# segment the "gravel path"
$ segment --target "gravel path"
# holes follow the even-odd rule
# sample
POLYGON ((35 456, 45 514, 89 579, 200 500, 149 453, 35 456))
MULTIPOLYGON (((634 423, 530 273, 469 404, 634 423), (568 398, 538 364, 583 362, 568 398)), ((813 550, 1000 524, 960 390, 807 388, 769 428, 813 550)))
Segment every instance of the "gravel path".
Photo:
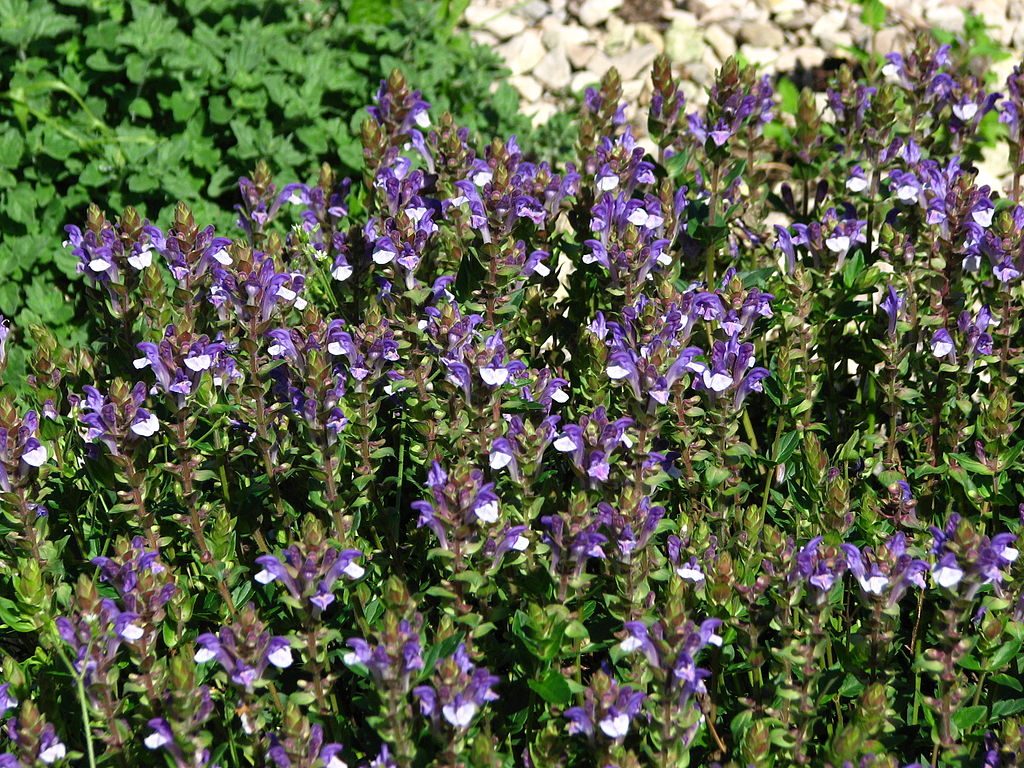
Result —
POLYGON ((689 102, 700 104, 705 98, 704 89, 724 59, 737 52, 770 73, 787 73, 799 81, 847 56, 845 49, 852 45, 885 53, 902 47, 916 30, 929 27, 962 32, 967 9, 986 18, 992 38, 1017 54, 998 66, 1007 73, 1024 49, 1024 0, 884 0, 894 23, 875 34, 860 21, 861 5, 846 0, 634 0, 474 0, 465 13, 465 23, 477 41, 495 48, 513 72, 511 83, 520 94, 524 111, 538 123, 546 122, 570 95, 596 83, 612 65, 618 68, 629 103, 647 104, 650 66, 658 52, 666 52, 684 79, 683 87, 689 102))

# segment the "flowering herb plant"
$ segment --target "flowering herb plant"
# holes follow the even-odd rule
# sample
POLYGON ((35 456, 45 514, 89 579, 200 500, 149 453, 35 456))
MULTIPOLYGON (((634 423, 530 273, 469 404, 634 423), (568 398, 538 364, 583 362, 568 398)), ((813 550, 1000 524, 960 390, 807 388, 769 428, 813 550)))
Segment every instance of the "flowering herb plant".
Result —
POLYGON ((718 73, 706 112, 689 110, 665 60, 657 61, 646 143, 624 122, 620 84, 614 71, 584 100, 576 159, 557 166, 531 161, 512 137, 481 144, 395 74, 382 84, 362 130, 365 176, 342 180, 326 165, 312 182, 277 184, 264 163, 239 182, 238 233, 217 232, 180 205, 165 229, 130 210, 111 218, 95 206, 66 236, 102 332, 81 348, 60 348, 44 328, 0 328, 0 362, 11 330, 34 337, 26 395, 0 395, 0 489, 2 493, 0 766, 78 765, 259 766, 788 766, 1016 765, 1024 745, 1024 597, 1018 539, 1024 526, 1020 383, 1024 208, 1020 206, 1022 69, 993 94, 951 48, 926 41, 856 76, 842 69, 821 104, 806 92, 794 114, 780 113, 770 82, 733 60, 718 73), (1001 120, 1013 165, 1003 187, 980 182, 978 128, 988 113, 1001 120))

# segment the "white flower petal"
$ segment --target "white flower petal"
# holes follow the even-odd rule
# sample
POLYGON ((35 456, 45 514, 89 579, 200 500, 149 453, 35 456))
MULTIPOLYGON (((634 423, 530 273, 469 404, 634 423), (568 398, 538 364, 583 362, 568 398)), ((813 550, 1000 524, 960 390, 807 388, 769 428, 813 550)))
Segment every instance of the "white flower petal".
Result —
POLYGON ((958 584, 963 576, 963 571, 957 567, 945 566, 941 566, 934 569, 932 573, 934 581, 942 587, 946 588, 950 588, 958 584))
POLYGON ((209 369, 212 363, 212 357, 207 354, 199 354, 201 355, 192 356, 185 358, 184 363, 186 367, 195 372, 198 372, 209 369))
POLYGON ((467 728, 471 722, 478 709, 477 705, 473 701, 460 703, 457 708, 452 704, 447 704, 442 707, 442 713, 446 720, 452 725, 458 728, 467 728))
POLYGON ((578 448, 575 442, 569 435, 563 435, 555 440, 553 445, 555 449, 561 452, 569 452, 574 451, 578 448))
POLYGON ((608 376, 614 380, 620 380, 629 376, 629 370, 617 364, 608 366, 607 371, 608 376))
POLYGON ((643 646, 643 642, 639 639, 632 635, 630 635, 620 643, 620 649, 624 652, 629 653, 639 649, 643 646))
POLYGON ((138 270, 144 269, 148 267, 152 264, 152 254, 150 250, 146 250, 128 257, 128 261, 131 266, 138 270))
POLYGON ((145 437, 151 436, 157 432, 159 428, 159 421, 154 414, 150 414, 147 418, 131 425, 131 431, 140 436, 145 437))
POLYGON ((705 371, 704 378, 704 382, 706 386, 715 392, 720 393, 726 390, 733 382, 733 378, 729 375, 725 373, 714 373, 709 376, 705 371))
POLYGON ((705 577, 701 570, 697 567, 687 566, 681 566, 676 569, 676 574, 685 580, 697 583, 705 581, 705 577))
POLYGON ((144 739, 144 744, 148 749, 153 750, 160 748, 168 742, 168 740, 163 734, 158 731, 155 731, 144 739))
POLYGON ((495 387, 505 384, 509 376, 508 370, 504 368, 482 367, 479 369, 480 375, 484 382, 490 386, 495 387))
POLYGON ((611 739, 618 739, 622 738, 627 734, 629 726, 629 718, 624 714, 621 713, 613 717, 608 717, 600 721, 599 726, 602 732, 611 739))
POLYGON ((24 452, 21 457, 24 462, 30 466, 35 467, 40 467, 45 463, 48 457, 48 453, 46 447, 41 444, 34 449, 24 452))
POLYGON ((279 668, 288 668, 292 663, 293 659, 290 647, 286 646, 282 646, 269 654, 267 659, 270 663, 279 668))
POLYGON ((498 451, 500 452, 491 452, 489 459, 490 468, 497 470, 501 469, 509 465, 513 458, 510 454, 498 451))
POLYGON ((65 757, 66 753, 66 749, 64 744, 58 741, 54 743, 39 753, 39 759, 43 762, 49 765, 65 757))
POLYGON ((482 521, 488 523, 492 523, 497 520, 499 510, 497 501, 490 501, 478 506, 474 511, 477 518, 482 521))
POLYGON ((365 573, 365 569, 356 562, 351 562, 342 571, 347 577, 354 580, 362 577, 365 573))

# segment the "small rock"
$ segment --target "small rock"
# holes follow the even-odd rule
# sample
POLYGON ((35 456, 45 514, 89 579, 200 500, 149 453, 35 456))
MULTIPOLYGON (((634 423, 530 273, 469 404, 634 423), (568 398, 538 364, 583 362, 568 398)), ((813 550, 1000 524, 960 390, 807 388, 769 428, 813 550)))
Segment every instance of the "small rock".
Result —
POLYGON ((575 74, 570 85, 570 91, 574 93, 579 93, 589 87, 599 87, 601 77, 592 72, 584 70, 575 74))
POLYGON ((578 70, 585 69, 597 51, 592 45, 587 44, 585 45, 572 45, 566 46, 566 53, 569 60, 573 67, 578 70))
POLYGON ((657 49, 658 53, 664 52, 664 38, 654 25, 646 22, 640 22, 635 25, 636 35, 636 39, 642 43, 648 43, 652 45, 657 49))
POLYGON ((598 26, 606 22, 619 7, 621 7, 623 0, 585 0, 580 7, 577 13, 577 16, 582 24, 587 28, 598 26))
POLYGON ((768 11, 773 15, 793 14, 804 12, 807 8, 806 0, 764 0, 764 4, 768 11))
POLYGON ((790 73, 798 68, 809 69, 819 66, 824 62, 826 55, 820 48, 813 46, 803 46, 796 48, 781 48, 774 66, 777 72, 790 73))
POLYGON ((548 52, 532 70, 533 76, 550 91, 560 91, 569 86, 572 78, 572 71, 564 48, 558 47, 548 52))
POLYGON ((542 0, 530 0, 530 1, 516 8, 516 13, 530 22, 535 23, 539 22, 549 15, 552 9, 542 0))
POLYGON ((847 30, 839 30, 830 34, 827 39, 820 40, 820 46, 826 53, 830 54, 843 51, 846 48, 852 47, 854 44, 853 36, 847 30))
POLYGON ((652 43, 631 50, 612 58, 612 62, 618 71, 623 81, 633 80, 640 74, 645 74, 658 54, 656 47, 652 43))
POLYGON ((547 49, 551 50, 560 46, 566 48, 582 46, 588 43, 591 38, 591 33, 581 26, 574 24, 561 24, 548 17, 541 22, 542 36, 542 41, 547 49))
POLYGON ((781 48, 785 42, 785 36, 779 28, 767 22, 745 22, 739 29, 739 41, 758 47, 781 48))
POLYGON ((815 46, 801 46, 792 50, 795 60, 805 68, 810 69, 821 66, 827 58, 826 52, 820 48, 815 46))
POLYGON ((539 101, 543 94, 543 87, 534 77, 527 75, 519 75, 508 78, 509 84, 518 91, 523 100, 529 103, 539 101))
POLYGON ((547 55, 541 39, 540 33, 532 29, 527 29, 522 34, 515 37, 497 48, 497 52, 506 62, 513 75, 525 74, 529 72, 547 55))
POLYGON ((775 63, 778 57, 778 51, 773 48, 753 46, 748 44, 745 44, 740 47, 739 52, 747 61, 749 64, 760 67, 772 67, 775 63))
POLYGON ((475 29, 470 32, 471 39, 479 45, 487 47, 493 47, 499 44, 497 37, 483 29, 475 29))
POLYGON ((658 151, 657 144, 648 136, 644 136, 636 140, 637 146, 643 148, 645 152, 653 157, 657 157, 658 151))
POLYGON ((645 81, 641 79, 634 79, 623 82, 622 92, 624 101, 628 103, 634 103, 639 101, 640 95, 644 88, 645 81))
POLYGON ((596 50, 587 65, 587 69, 595 74, 601 79, 612 66, 612 59, 599 50, 596 50))
POLYGON ((465 13, 466 22, 471 26, 480 27, 494 35, 500 40, 507 40, 522 33, 526 29, 527 25, 523 19, 506 11, 502 11, 487 7, 470 6, 465 13))
POLYGON ((632 25, 628 25, 619 18, 612 16, 606 24, 606 34, 604 38, 603 50, 610 56, 614 56, 627 50, 631 47, 635 34, 635 29, 632 25))
POLYGON ((721 26, 714 24, 707 27, 704 31, 704 39, 720 60, 725 60, 736 53, 737 47, 735 40, 732 35, 728 34, 721 26))
POLYGON ((844 29, 847 19, 847 13, 842 10, 833 10, 825 13, 811 26, 810 31, 812 37, 820 42, 824 45, 834 47, 834 42, 836 35, 844 29))
POLYGON ((979 185, 987 185, 993 189, 1003 189, 1007 178, 1011 173, 1009 158, 1009 147, 1001 142, 983 150, 981 162, 977 164, 978 174, 975 182, 979 185))
MULTIPOLYGON (((716 73, 721 67, 722 62, 712 49, 706 47, 700 63, 705 67, 709 73, 716 73)), ((701 82, 706 82, 702 80, 701 82)))
POLYGON ((687 104, 692 105, 701 105, 706 104, 707 96, 705 89, 689 79, 680 82, 680 89, 683 93, 686 99, 687 104))
POLYGON ((904 34, 900 29, 893 27, 889 27, 878 30, 873 37, 874 52, 878 54, 884 55, 900 49, 904 34))
POLYGON ((546 102, 537 102, 539 103, 530 104, 523 107, 523 113, 530 117, 533 125, 538 126, 548 122, 558 112, 558 108, 553 104, 546 102))
POLYGON ((714 6, 705 13, 700 16, 700 26, 724 22, 737 19, 737 13, 736 9, 731 7, 727 4, 722 4, 714 6))
POLYGON ((669 59, 678 63, 684 63, 697 61, 701 59, 705 46, 702 33, 695 21, 692 23, 682 15, 676 17, 665 35, 665 52, 669 59))
POLYGON ((964 28, 964 14, 961 8, 945 5, 931 7, 926 9, 924 13, 926 21, 931 25, 940 29, 957 34, 962 32, 964 28))

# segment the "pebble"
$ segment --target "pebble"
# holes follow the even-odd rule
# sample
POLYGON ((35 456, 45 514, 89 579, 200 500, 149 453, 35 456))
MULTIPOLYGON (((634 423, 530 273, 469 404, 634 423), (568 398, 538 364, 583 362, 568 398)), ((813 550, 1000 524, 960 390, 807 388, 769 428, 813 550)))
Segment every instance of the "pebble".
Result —
POLYGON ((576 73, 573 77, 570 87, 571 92, 576 93, 582 92, 588 87, 598 87, 601 77, 593 72, 584 70, 576 73))
POLYGON ((604 23, 612 16, 613 12, 622 6, 623 0, 586 0, 580 5, 577 15, 578 18, 583 25, 587 27, 593 27, 604 23))
POLYGON ((527 26, 527 21, 522 18, 507 11, 503 11, 488 7, 468 6, 466 13, 466 22, 473 26, 478 26, 490 33, 500 40, 507 40, 516 35, 523 33, 527 26))
POLYGON ((641 75, 649 75, 648 71, 658 54, 657 48, 651 43, 611 58, 612 64, 618 71, 622 80, 632 80, 641 75))
POLYGON ((745 44, 740 47, 739 52, 746 60, 751 65, 767 67, 774 65, 780 53, 775 48, 753 46, 748 44, 745 44))
POLYGON ((962 9, 955 7, 944 5, 940 5, 925 9, 925 19, 929 24, 949 32, 958 33, 962 32, 964 28, 964 15, 962 9))
POLYGON ((542 36, 542 42, 548 50, 561 46, 567 49, 571 47, 592 47, 592 35, 587 29, 577 24, 563 24, 556 22, 549 22, 550 17, 541 22, 542 36))
MULTIPOLYGON (((1011 49, 1012 57, 992 68, 1001 81, 1024 49, 1024 0, 883 0, 890 20, 885 28, 874 32, 861 22, 862 2, 851 0, 663 0, 660 15, 641 21, 629 20, 625 0, 470 0, 463 17, 474 42, 495 49, 513 74, 509 81, 521 98, 523 111, 538 125, 569 104, 568 95, 596 85, 613 65, 622 79, 628 118, 635 122, 638 107, 650 102, 650 67, 659 52, 668 55, 691 109, 707 103, 707 90, 722 62, 738 53, 767 73, 786 73, 820 66, 830 56, 849 57, 848 48, 854 46, 881 54, 906 48, 915 28, 931 27, 962 34, 965 9, 982 15, 988 24, 989 36, 1011 49)), ((1006 158, 984 157, 984 170, 995 178, 1005 174, 1006 158)), ((643 123, 633 125, 638 138, 646 135, 643 123)), ((815 94, 816 100, 824 102, 824 94, 815 94)))
POLYGON ((544 89, 540 82, 532 76, 526 75, 517 75, 509 78, 508 82, 512 87, 516 89, 522 98, 528 102, 536 102, 540 100, 544 93, 544 89))
POLYGON ((497 52, 505 61, 513 74, 522 74, 530 72, 544 57, 546 53, 540 33, 532 29, 528 29, 518 36, 498 47, 497 52))
POLYGON ((701 59, 705 46, 702 33, 698 26, 683 17, 676 17, 665 35, 665 52, 671 61, 678 63, 684 63, 697 61, 701 59))
POLYGON ((737 44, 734 37, 728 33, 720 25, 714 24, 707 27, 704 31, 704 39, 720 60, 724 60, 736 54, 737 49, 737 44))
POLYGON ((785 44, 785 34, 776 26, 766 21, 752 21, 744 23, 740 28, 739 33, 740 41, 757 47, 780 48, 785 44))
POLYGON ((538 81, 550 91, 560 91, 568 87, 572 78, 572 70, 564 48, 558 47, 549 51, 533 69, 532 74, 538 81))

